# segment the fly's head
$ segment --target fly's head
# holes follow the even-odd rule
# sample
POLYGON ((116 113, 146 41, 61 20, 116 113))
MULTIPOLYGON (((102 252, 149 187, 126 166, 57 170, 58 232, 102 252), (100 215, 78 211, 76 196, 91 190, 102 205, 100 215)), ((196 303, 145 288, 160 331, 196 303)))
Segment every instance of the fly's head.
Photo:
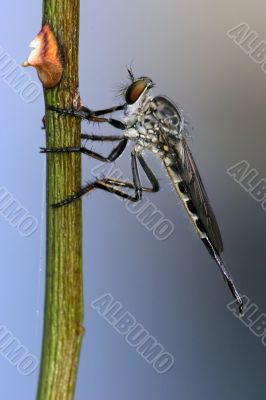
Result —
POLYGON ((144 106, 145 102, 149 97, 148 95, 150 91, 154 86, 153 82, 150 78, 146 77, 135 78, 132 72, 129 70, 130 80, 131 78, 131 83, 124 91, 125 100, 126 104, 126 115, 135 115, 144 106))
POLYGON ((141 105, 145 97, 154 85, 151 79, 147 77, 142 77, 133 81, 128 87, 125 93, 125 99, 128 106, 141 105))

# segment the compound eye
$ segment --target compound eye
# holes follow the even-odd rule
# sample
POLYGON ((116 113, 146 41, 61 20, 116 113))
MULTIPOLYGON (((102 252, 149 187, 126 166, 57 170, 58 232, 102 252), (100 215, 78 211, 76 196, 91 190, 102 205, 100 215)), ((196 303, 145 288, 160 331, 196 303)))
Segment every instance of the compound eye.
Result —
POLYGON ((144 80, 140 80, 135 82, 129 86, 126 92, 125 99, 127 103, 127 104, 131 105, 135 103, 138 99, 142 93, 143 93, 147 86, 147 82, 144 80))

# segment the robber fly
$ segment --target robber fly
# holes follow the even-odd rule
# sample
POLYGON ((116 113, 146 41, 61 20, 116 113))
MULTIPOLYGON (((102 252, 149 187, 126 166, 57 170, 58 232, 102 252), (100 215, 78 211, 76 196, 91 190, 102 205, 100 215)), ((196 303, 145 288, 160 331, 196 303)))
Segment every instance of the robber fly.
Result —
POLYGON ((70 147, 41 149, 42 152, 56 153, 67 152, 80 152, 104 162, 112 162, 121 155, 129 141, 133 142, 133 147, 131 155, 132 181, 124 181, 107 177, 88 184, 76 193, 54 205, 56 207, 64 206, 78 199, 83 195, 96 188, 101 189, 133 201, 140 200, 143 192, 157 192, 159 188, 158 180, 147 164, 142 154, 148 150, 160 157, 171 182, 187 213, 198 235, 219 267, 220 271, 232 294, 238 303, 240 314, 243 309, 243 302, 229 274, 226 270, 221 257, 223 250, 223 244, 219 228, 201 179, 199 172, 185 138, 185 122, 181 110, 169 99, 165 96, 151 97, 150 92, 154 85, 151 79, 147 77, 134 78, 132 71, 129 71, 131 81, 124 91, 125 104, 103 110, 93 111, 85 107, 78 110, 66 110, 50 106, 48 109, 67 115, 73 115, 90 121, 107 122, 113 126, 123 130, 122 135, 116 136, 100 136, 83 134, 82 139, 113 141, 118 141, 118 145, 105 157, 85 147, 76 148, 70 147), (102 116, 115 111, 124 111, 123 122, 102 116), (143 186, 139 174, 139 166, 141 166, 150 183, 150 187, 143 186), (134 194, 130 193, 124 189, 132 189, 134 194))

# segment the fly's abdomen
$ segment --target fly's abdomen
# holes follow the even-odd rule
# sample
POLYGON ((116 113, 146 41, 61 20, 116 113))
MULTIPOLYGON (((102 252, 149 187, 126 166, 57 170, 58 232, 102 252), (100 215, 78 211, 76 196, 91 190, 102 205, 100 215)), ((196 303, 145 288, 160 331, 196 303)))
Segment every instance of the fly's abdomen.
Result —
POLYGON ((196 231, 200 238, 204 240, 207 237, 205 229, 202 222, 197 214, 197 211, 194 205, 192 200, 188 194, 185 183, 182 179, 180 175, 168 165, 167 161, 164 161, 165 168, 178 196, 181 200, 190 219, 196 231))

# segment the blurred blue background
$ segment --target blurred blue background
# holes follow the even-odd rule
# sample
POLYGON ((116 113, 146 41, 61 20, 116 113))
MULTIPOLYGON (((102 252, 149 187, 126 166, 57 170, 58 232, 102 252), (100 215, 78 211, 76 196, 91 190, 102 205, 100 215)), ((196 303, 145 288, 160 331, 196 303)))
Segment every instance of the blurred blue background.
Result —
MULTIPOLYGON (((266 348, 256 336, 226 308, 232 298, 214 263, 194 233, 158 161, 148 154, 148 160, 159 177, 162 190, 147 197, 176 227, 168 240, 158 241, 118 199, 100 191, 84 199, 84 293, 86 334, 84 338, 75 399, 102 400, 193 399, 216 400, 261 400, 265 398, 266 383, 265 378, 266 348), (174 356, 175 363, 167 373, 159 375, 91 306, 91 301, 108 292, 174 356)), ((222 232, 225 248, 224 258, 241 292, 259 307, 258 316, 266 312, 265 285, 266 274, 265 211, 248 193, 227 174, 227 169, 241 160, 245 160, 258 171, 260 179, 266 177, 265 153, 266 115, 266 75, 256 63, 227 35, 227 31, 244 21, 258 34, 261 41, 266 39, 265 15, 266 5, 259 0, 214 2, 209 0, 148 0, 131 2, 98 0, 81 3, 80 60, 80 87, 84 103, 95 109, 109 106, 122 101, 116 97, 118 87, 127 80, 126 65, 132 64, 135 75, 149 75, 156 84, 154 93, 166 94, 183 107, 193 126, 189 143, 200 171, 222 232)), ((0 165, 1 176, 0 187, 5 187, 38 221, 38 229, 26 238, 0 213, 1 254, 0 321, 33 354, 39 359, 41 349, 44 285, 44 247, 43 202, 45 158, 37 151, 45 142, 41 124, 43 113, 42 93, 34 102, 27 102, 0 76, 1 128, 0 165)), ((40 29, 42 2, 9 0, 1 5, 0 46, 19 65, 29 54, 28 44, 40 29)), ((38 370, 25 377, 0 353, 1 399, 35 399, 38 370)), ((126 154, 115 163, 130 178, 129 159, 126 154)), ((90 178, 90 171, 97 163, 86 159, 83 168, 84 182, 90 178)), ((38 82, 35 71, 28 69, 32 81, 38 82)), ((92 133, 94 126, 85 124, 84 131, 92 133)), ((93 144, 93 148, 105 152, 105 146, 93 144)), ((115 131, 105 126, 106 134, 115 131)))

